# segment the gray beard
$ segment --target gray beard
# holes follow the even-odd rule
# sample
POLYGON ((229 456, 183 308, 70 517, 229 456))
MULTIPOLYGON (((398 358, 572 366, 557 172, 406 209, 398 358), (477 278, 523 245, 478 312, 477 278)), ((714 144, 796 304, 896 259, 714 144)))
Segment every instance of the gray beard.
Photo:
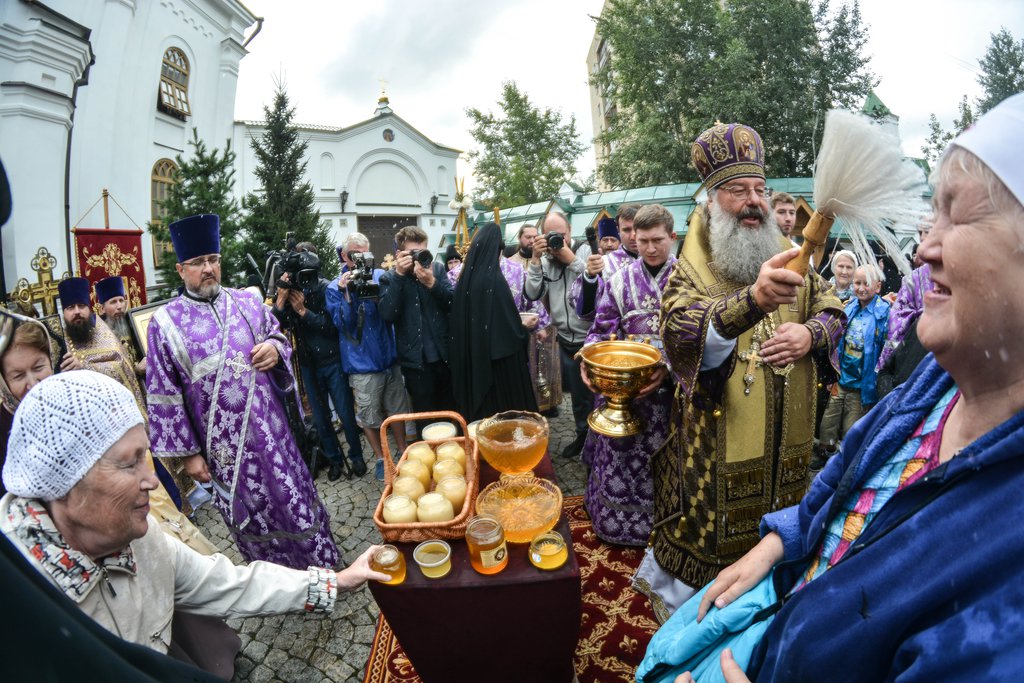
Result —
POLYGON ((211 281, 201 285, 196 291, 189 290, 190 293, 200 298, 213 300, 220 291, 221 287, 220 282, 211 281))
POLYGON ((757 280, 762 264, 780 252, 781 248, 777 223, 772 212, 767 212, 759 229, 748 228, 739 223, 739 217, 728 213, 717 203, 710 203, 710 245, 712 257, 717 270, 725 279, 744 285, 751 285, 757 280))
POLYGON ((119 316, 119 317, 106 320, 107 324, 118 338, 129 338, 131 335, 131 331, 127 319, 123 316, 119 316))

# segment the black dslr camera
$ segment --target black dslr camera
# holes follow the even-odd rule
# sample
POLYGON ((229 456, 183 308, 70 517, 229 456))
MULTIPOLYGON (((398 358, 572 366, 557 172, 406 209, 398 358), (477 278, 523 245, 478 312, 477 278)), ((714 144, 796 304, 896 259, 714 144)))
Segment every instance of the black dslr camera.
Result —
POLYGON ((415 249, 410 250, 409 254, 415 263, 419 263, 424 268, 430 269, 434 259, 434 257, 428 249, 415 249))
POLYGON ((320 262, 318 256, 314 253, 296 250, 296 240, 294 232, 287 232, 285 240, 285 249, 278 251, 269 251, 264 276, 264 287, 270 297, 276 297, 278 288, 302 290, 314 286, 319 280, 320 262), (289 277, 287 281, 281 278, 286 272, 289 277))
POLYGON ((549 251, 554 252, 562 249, 565 245, 565 238, 561 233, 554 232, 546 234, 546 240, 549 251))
POLYGON ((379 298, 380 290, 379 284, 373 281, 374 257, 371 252, 352 252, 348 253, 353 265, 351 277, 347 284, 347 290, 350 296, 362 301, 375 301, 379 298))

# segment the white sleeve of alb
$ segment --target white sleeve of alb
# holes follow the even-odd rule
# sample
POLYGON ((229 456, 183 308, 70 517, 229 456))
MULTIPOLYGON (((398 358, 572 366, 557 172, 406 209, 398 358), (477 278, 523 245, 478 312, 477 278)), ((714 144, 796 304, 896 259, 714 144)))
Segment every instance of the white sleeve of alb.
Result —
POLYGON ((718 367, 729 358, 736 346, 736 339, 727 339, 720 335, 713 325, 709 324, 707 330, 701 364, 700 371, 706 371, 714 369, 718 367))

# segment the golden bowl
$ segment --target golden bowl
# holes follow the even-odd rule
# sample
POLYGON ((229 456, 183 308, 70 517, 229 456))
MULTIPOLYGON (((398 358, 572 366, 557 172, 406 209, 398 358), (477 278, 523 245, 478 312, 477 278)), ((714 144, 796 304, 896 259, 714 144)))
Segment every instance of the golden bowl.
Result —
POLYGON ((538 535, 552 529, 557 523, 561 515, 563 494, 555 484, 545 479, 529 476, 509 476, 489 485, 480 492, 476 502, 477 514, 491 515, 500 522, 505 532, 506 540, 512 543, 528 543, 538 535))
POLYGON ((592 412, 588 419, 589 426, 600 434, 615 437, 635 435, 644 429, 640 419, 632 414, 628 404, 649 381, 656 368, 662 361, 661 351, 649 344, 624 340, 612 340, 591 344, 582 348, 578 354, 582 361, 589 380, 593 387, 608 399, 605 406, 592 412))

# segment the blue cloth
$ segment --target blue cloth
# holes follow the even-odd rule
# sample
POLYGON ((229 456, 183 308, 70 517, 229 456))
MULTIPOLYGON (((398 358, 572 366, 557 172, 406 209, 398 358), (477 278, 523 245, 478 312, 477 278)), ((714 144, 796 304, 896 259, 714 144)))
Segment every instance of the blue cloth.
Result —
MULTIPOLYGON (((964 448, 960 454, 894 495, 866 528, 852 550, 829 571, 791 596, 774 618, 752 659, 748 674, 755 681, 829 681, 835 683, 869 681, 1017 681, 1024 666, 1024 583, 1021 579, 1024 538, 1017 522, 1024 514, 1024 410, 964 448)), ((799 505, 766 515, 761 521, 761 534, 777 531, 785 547, 784 562, 775 567, 775 588, 781 596, 791 589, 818 548, 838 503, 859 487, 907 441, 954 381, 929 354, 908 381, 894 390, 848 432, 840 453, 830 459, 799 505)))
POLYGON ((99 280, 95 284, 96 298, 99 303, 102 304, 111 299, 119 296, 125 297, 124 281, 121 275, 116 275, 99 280))
POLYGON ((726 683, 719 663, 722 650, 731 649, 734 659, 741 668, 745 669, 752 653, 771 622, 772 617, 763 613, 777 601, 770 572, 763 580, 733 602, 721 609, 712 606, 701 622, 696 621, 700 601, 710 587, 710 583, 683 604, 654 635, 636 672, 636 678, 639 683, 672 683, 677 675, 689 670, 698 683, 726 683))
POLYGON ((82 305, 89 306, 90 302, 90 283, 85 277, 69 277, 58 282, 58 292, 61 302, 62 309, 67 308, 73 305, 82 305))
POLYGON ((860 390, 862 406, 870 406, 877 402, 877 374, 875 369, 878 357, 884 345, 887 334, 889 304, 876 294, 867 307, 862 307, 858 299, 854 298, 846 305, 845 312, 848 323, 840 347, 840 371, 839 384, 847 390, 860 390))
POLYGON ((336 434, 332 425, 330 405, 328 403, 328 395, 340 418, 349 448, 348 454, 351 459, 362 461, 362 443, 360 439, 361 431, 356 422, 354 411, 354 400, 346 377, 338 363, 314 367, 300 364, 300 370, 316 428, 325 454, 332 463, 341 463, 341 454, 336 434))
MULTIPOLYGON (((391 323, 382 319, 377 302, 369 301, 346 301, 338 286, 341 277, 326 289, 326 307, 338 330, 341 353, 341 366, 347 374, 368 374, 386 371, 396 363, 397 355, 394 331, 391 323), (360 338, 358 327, 358 311, 361 306, 363 310, 363 324, 360 338)), ((373 273, 373 281, 379 283, 384 271, 376 268, 373 273)), ((341 273, 347 272, 347 266, 341 273)))
POLYGON ((173 246, 179 263, 184 262, 196 257, 220 253, 220 247, 219 216, 212 214, 201 214, 188 217, 172 223, 168 226, 173 246))

